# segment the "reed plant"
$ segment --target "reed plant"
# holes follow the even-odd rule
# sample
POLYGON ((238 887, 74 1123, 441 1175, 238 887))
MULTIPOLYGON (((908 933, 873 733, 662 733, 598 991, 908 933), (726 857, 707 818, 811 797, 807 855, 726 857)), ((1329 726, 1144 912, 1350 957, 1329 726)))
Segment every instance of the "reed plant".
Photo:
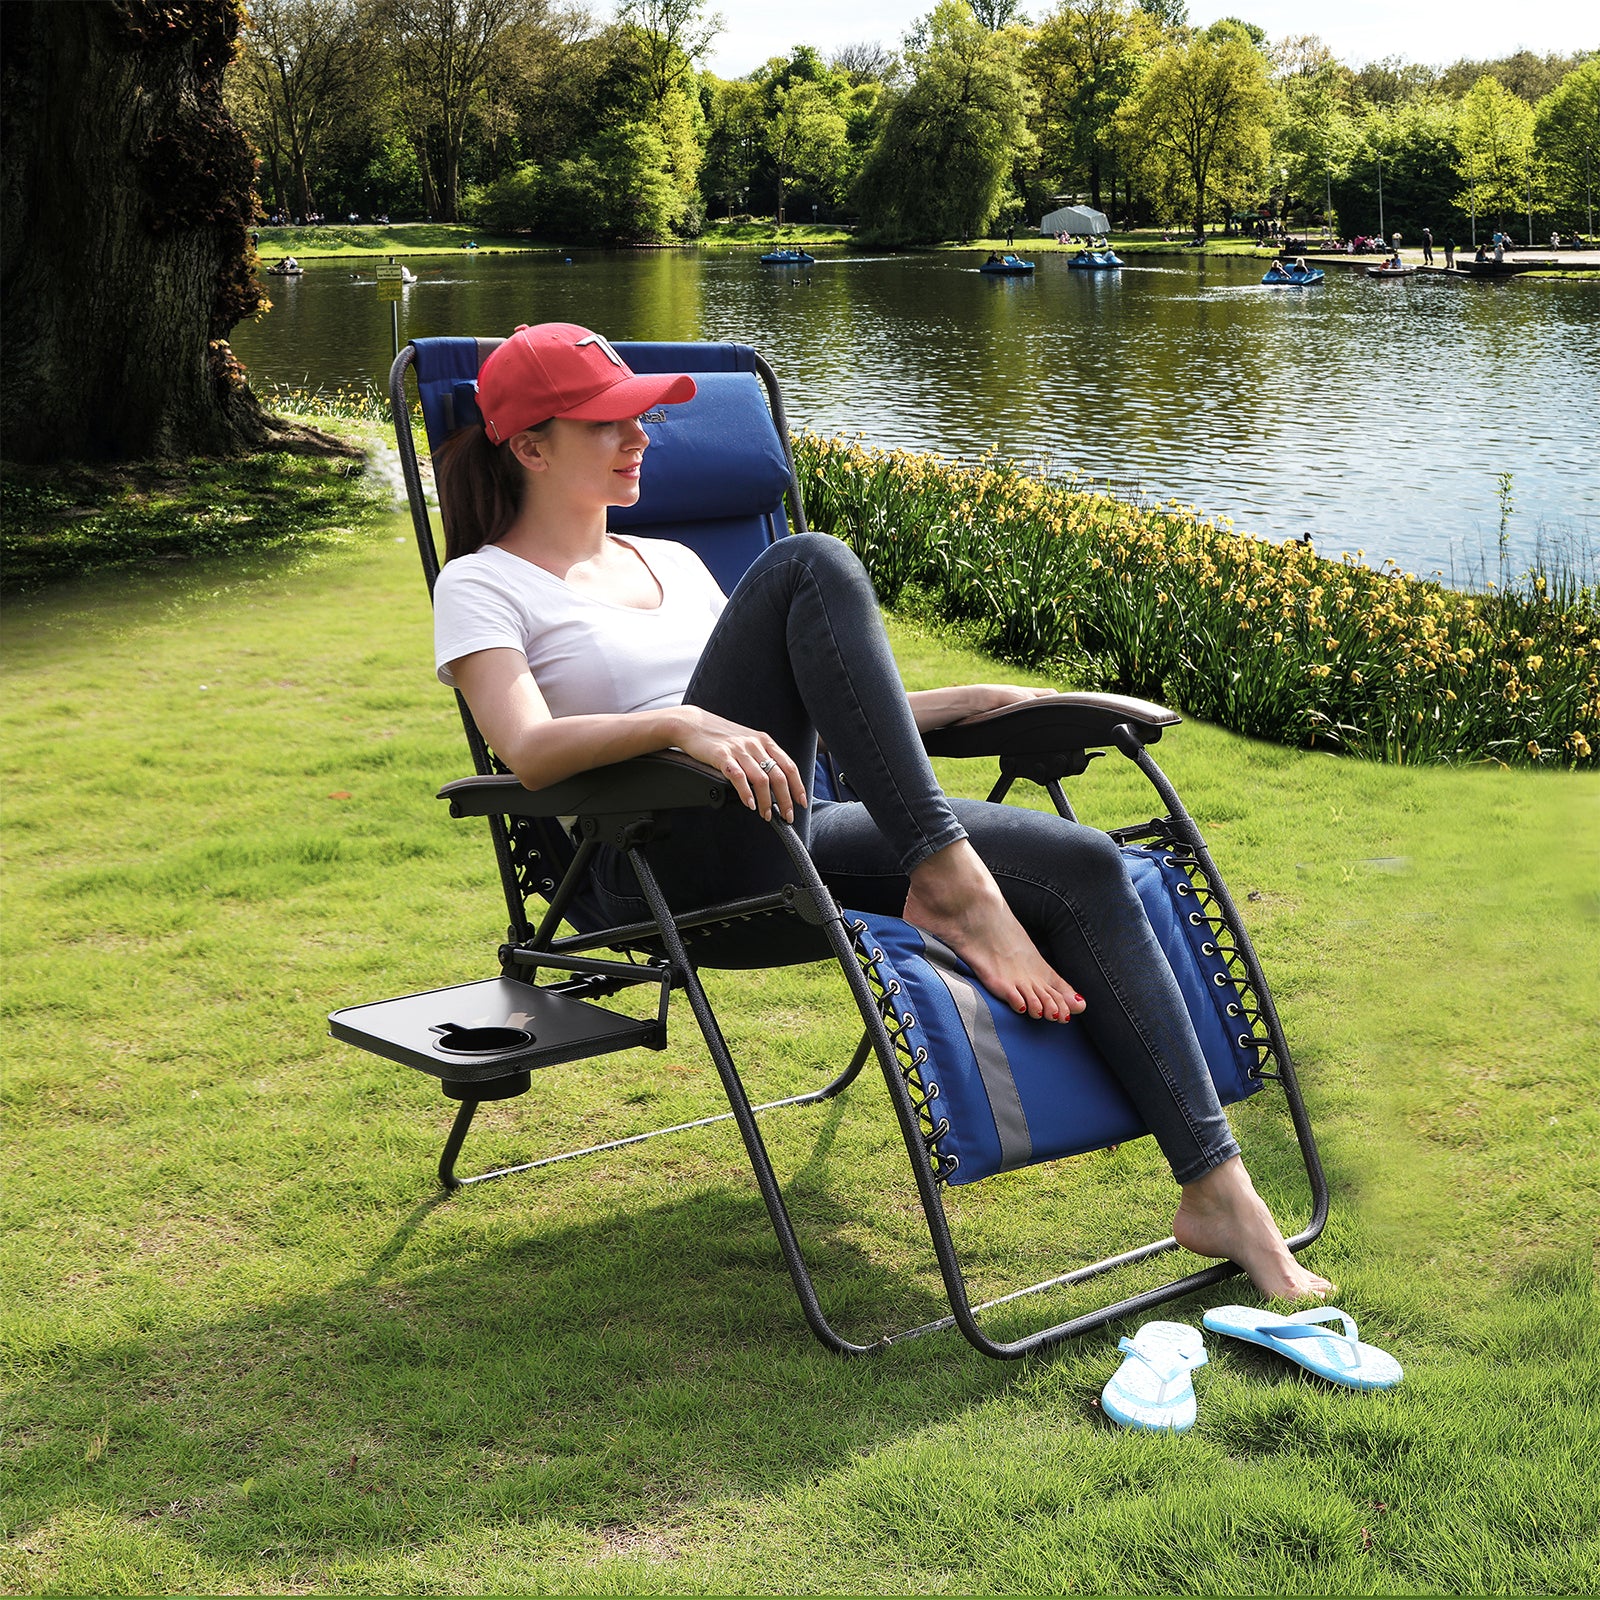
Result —
MULTIPOLYGON (((330 419, 391 425, 391 409, 387 393, 370 380, 362 384, 345 384, 334 387, 271 383, 258 396, 269 411, 313 420, 330 419)), ((416 420, 421 420, 420 403, 413 403, 416 420)))
POLYGON ((1569 567, 1542 560, 1524 575, 1470 594, 1386 566, 1368 567, 1360 550, 1331 561, 1301 541, 1267 542, 1178 502, 1141 506, 1072 480, 1047 480, 991 458, 970 463, 803 434, 795 444, 812 523, 850 541, 870 571, 886 605, 895 606, 912 585, 939 617, 967 625, 983 648, 1027 666, 1059 665, 1086 686, 1165 699, 1221 726, 1294 746, 1327 748, 1397 763, 1483 761, 1592 767, 1600 740, 1600 592, 1569 567))

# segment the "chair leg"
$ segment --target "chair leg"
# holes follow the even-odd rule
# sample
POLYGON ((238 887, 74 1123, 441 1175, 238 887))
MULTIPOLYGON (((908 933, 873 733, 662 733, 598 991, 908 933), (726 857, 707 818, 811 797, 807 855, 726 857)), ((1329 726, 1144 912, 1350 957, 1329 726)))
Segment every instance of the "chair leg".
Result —
MULTIPOLYGON (((651 869, 638 848, 628 852, 640 886, 719 1075, 758 1184, 772 1226, 806 1320, 819 1342, 840 1355, 862 1355, 879 1348, 879 1344, 857 1344, 837 1333, 827 1321, 741 1079, 697 973, 691 963, 673 917, 651 869)), ((843 1077, 853 1077, 865 1060, 867 1044, 873 1041, 873 1022, 884 1032, 875 1010, 864 1014, 868 1035, 843 1077)))
POLYGON ((441 1185, 445 1189, 452 1192, 462 1187, 464 1180, 457 1179, 454 1173, 454 1164, 464 1142, 480 1101, 473 1099, 463 1099, 460 1103, 440 1157, 438 1172, 441 1185))
POLYGON ((1258 1000, 1312 1195, 1312 1214, 1306 1228, 1287 1241, 1291 1250, 1299 1252, 1322 1233, 1329 1211, 1328 1187, 1289 1047, 1259 959, 1227 886, 1217 870, 1202 835, 1171 784, 1147 750, 1141 747, 1134 759, 1163 800, 1184 843, 1189 847, 1207 878, 1209 891, 1216 899, 1245 966, 1246 974, 1258 1000))

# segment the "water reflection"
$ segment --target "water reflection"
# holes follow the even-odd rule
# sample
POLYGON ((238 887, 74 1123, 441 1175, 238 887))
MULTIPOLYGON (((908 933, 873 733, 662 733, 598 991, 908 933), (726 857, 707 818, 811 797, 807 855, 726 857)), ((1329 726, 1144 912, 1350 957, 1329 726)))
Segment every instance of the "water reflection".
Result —
MULTIPOLYGON (((1595 420, 1600 389, 1600 289, 1564 282, 1477 283, 1418 277, 1390 284, 1336 268, 1317 290, 1265 290, 1257 263, 1161 258, 1106 274, 1070 270, 1063 256, 1040 256, 1032 278, 982 276, 970 255, 826 255, 805 269, 762 268, 749 253, 660 251, 610 255, 482 255, 414 262, 421 279, 403 291, 402 336, 505 331, 519 322, 561 318, 600 327, 615 338, 734 338, 760 347, 783 375, 794 422, 826 432, 863 433, 870 442, 970 455, 989 451, 1231 515, 1241 527, 1275 538, 1311 532, 1324 552, 1353 549, 1464 579, 1475 552, 1496 544, 1495 474, 1516 475, 1515 556, 1526 560, 1539 537, 1600 544, 1600 483, 1595 420)), ((345 266, 313 264, 301 280, 270 280, 274 311, 237 332, 235 345, 259 382, 335 386, 380 379, 388 364, 389 308, 345 266)))

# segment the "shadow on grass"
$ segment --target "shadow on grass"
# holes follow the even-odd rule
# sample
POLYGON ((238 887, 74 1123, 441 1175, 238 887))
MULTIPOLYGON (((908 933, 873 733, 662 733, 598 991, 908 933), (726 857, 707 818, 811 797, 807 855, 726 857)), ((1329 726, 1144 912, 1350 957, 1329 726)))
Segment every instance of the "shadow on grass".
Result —
MULTIPOLYGON (((676 1201, 525 1237, 504 1222, 469 1252, 428 1260, 430 1226, 447 1207, 471 1205, 475 1195, 428 1198, 406 1216, 364 1271, 320 1293, 274 1299, 238 1316, 181 1330, 122 1338, 16 1395, 33 1441, 12 1479, 11 1531, 18 1534, 85 1512, 153 1520, 208 1561, 379 1556, 401 1542, 437 1540, 472 1524, 547 1517, 593 1526, 652 1515, 722 1494, 756 1495, 816 1477, 996 1391, 1008 1373, 950 1338, 860 1362, 840 1362, 809 1339, 757 1197, 747 1189, 702 1184, 676 1201)), ((804 1175, 788 1187, 831 1314, 872 1327, 886 1304, 894 1315, 920 1320, 943 1310, 935 1290, 842 1237, 868 1220, 804 1175)), ((821 1170, 835 1123, 826 1117, 806 1171, 821 1170)), ((610 1185, 612 1174, 591 1169, 587 1188, 610 1185)))
MULTIPOLYGON (((212 1323, 118 1339, 16 1395, 31 1440, 12 1479, 14 1534, 92 1513, 152 1520, 208 1563, 359 1560, 510 1520, 552 1521, 579 1529, 667 1519, 696 1504, 782 1493, 993 1399, 1015 1383, 1019 1367, 982 1358, 951 1331, 851 1362, 827 1354, 807 1332, 749 1176, 691 1179, 667 1202, 628 1208, 630 1165, 600 1160, 557 1169, 585 1210, 616 1186, 614 1214, 532 1232, 513 1202, 516 1184, 555 1180, 545 1173, 419 1201, 358 1271, 323 1292, 278 1298, 212 1323), (439 1224, 470 1207, 471 1241, 439 1224)), ((831 1321, 857 1339, 944 1315, 947 1308, 925 1244, 918 1259, 907 1252, 909 1180, 861 1205, 841 1196, 835 1141, 853 1095, 777 1119, 803 1136, 788 1142, 786 1193, 831 1321)), ((1003 1192, 951 1196, 958 1236, 968 1234, 985 1275, 1006 1250, 1018 1215, 1036 1233, 1066 1197, 1093 1214, 1128 1204, 1136 1227, 1163 1213, 1170 1191, 1143 1217, 1131 1201, 1161 1187, 1147 1139, 1116 1153, 1003 1179, 1003 1192), (1036 1214, 1022 1200, 1030 1181, 1045 1204, 1036 1214)), ((1250 1144, 1265 1189, 1282 1189, 1298 1160, 1287 1120, 1252 1110, 1250 1144)), ((1063 1314, 1054 1298, 1022 1306, 1024 1316, 1063 1314)), ((889 1116, 880 1094, 868 1095, 867 1115, 889 1116)), ((1091 1385, 1073 1403, 1092 1418, 1091 1385)), ((1020 1331, 1014 1307, 996 1332, 1020 1331)))

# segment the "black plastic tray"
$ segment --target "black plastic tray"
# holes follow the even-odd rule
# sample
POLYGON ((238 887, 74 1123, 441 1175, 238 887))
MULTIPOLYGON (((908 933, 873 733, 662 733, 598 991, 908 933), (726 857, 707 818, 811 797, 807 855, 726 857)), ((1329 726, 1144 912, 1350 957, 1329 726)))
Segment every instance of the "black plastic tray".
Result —
POLYGON ((329 1032, 335 1038, 451 1082, 475 1083, 636 1046, 662 1048, 665 1030, 655 1017, 643 1021, 613 1013, 593 1004, 510 978, 502 977, 346 1008, 329 1015, 329 1032), (528 1043, 498 1050, 476 1051, 447 1045, 446 1027, 513 1029, 531 1037, 528 1043))

